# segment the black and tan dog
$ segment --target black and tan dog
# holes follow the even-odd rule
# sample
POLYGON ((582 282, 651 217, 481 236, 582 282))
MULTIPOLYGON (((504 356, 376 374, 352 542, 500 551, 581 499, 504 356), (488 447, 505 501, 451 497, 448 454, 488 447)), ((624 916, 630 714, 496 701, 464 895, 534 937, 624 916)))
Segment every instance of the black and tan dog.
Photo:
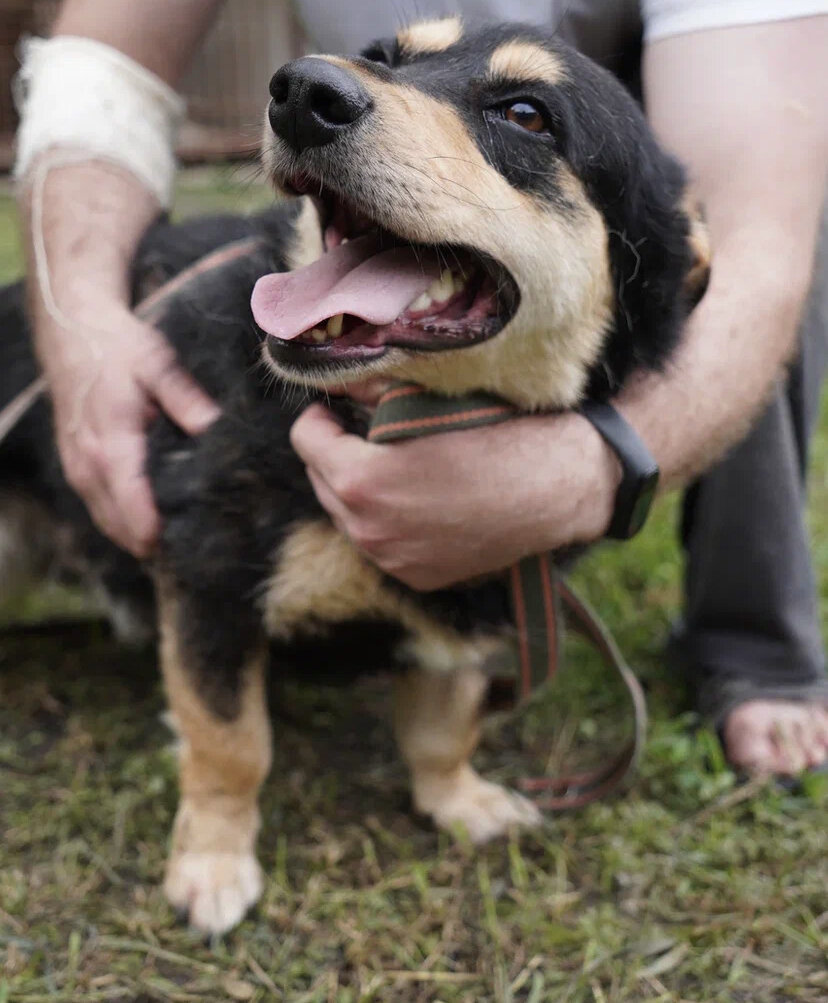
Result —
MULTIPOLYGON (((655 143, 636 104, 612 77, 553 38, 518 25, 467 33, 451 19, 414 25, 356 58, 306 57, 284 66, 272 79, 265 161, 279 188, 308 197, 289 200, 261 218, 156 227, 144 242, 135 267, 136 296, 177 274, 140 309, 166 333, 184 364, 222 405, 223 415, 200 440, 189 439, 162 417, 150 429, 150 472, 164 530, 152 576, 98 535, 60 475, 45 402, 32 409, 0 446, 0 564, 36 573, 56 564, 76 569, 87 583, 106 594, 122 631, 151 630, 156 606, 164 680, 181 743, 181 795, 165 886, 169 899, 205 931, 223 931, 237 922, 260 894, 257 794, 270 765, 270 733, 264 694, 268 638, 285 642, 356 620, 375 633, 375 657, 402 662, 396 728, 418 807, 443 826, 461 822, 478 841, 537 818, 532 805, 477 776, 471 765, 489 658, 512 639, 505 585, 497 580, 420 596, 382 575, 337 532, 319 505, 287 437, 297 409, 288 402, 370 375, 403 378, 448 395, 486 388, 527 410, 569 408, 585 396, 606 397, 637 367, 659 367, 669 358, 704 271, 697 231, 687 212, 684 173, 655 143), (205 263, 188 268, 202 254, 232 241, 205 263), (279 392, 300 383, 302 394, 279 392)), ((12 399, 35 375, 19 288, 5 291, 0 304, 0 404, 12 399)), ((342 420, 359 429, 359 418, 342 403, 342 420)))

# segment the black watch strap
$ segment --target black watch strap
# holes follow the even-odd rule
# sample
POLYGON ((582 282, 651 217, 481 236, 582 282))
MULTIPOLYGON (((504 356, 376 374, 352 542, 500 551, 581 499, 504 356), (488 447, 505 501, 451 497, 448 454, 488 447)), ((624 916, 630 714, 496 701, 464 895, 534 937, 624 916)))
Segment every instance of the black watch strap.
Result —
POLYGON ((614 514, 606 535, 615 539, 628 539, 634 536, 644 525, 656 493, 659 477, 659 469, 655 460, 632 426, 608 402, 586 401, 578 409, 579 413, 591 423, 617 455, 622 467, 622 479, 616 494, 614 514))

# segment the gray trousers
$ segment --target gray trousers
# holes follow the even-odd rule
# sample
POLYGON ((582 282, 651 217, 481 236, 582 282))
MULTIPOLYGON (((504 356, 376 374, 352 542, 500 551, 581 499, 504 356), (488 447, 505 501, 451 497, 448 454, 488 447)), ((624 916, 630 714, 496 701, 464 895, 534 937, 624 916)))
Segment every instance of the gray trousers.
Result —
POLYGON ((699 710, 719 724, 735 705, 752 698, 808 699, 828 695, 818 604, 805 513, 808 443, 819 416, 821 387, 828 357, 828 215, 825 211, 811 294, 800 327, 800 352, 785 381, 778 386, 769 407, 748 436, 685 494, 681 535, 686 555, 686 607, 683 623, 673 639, 673 652, 689 673, 699 710))

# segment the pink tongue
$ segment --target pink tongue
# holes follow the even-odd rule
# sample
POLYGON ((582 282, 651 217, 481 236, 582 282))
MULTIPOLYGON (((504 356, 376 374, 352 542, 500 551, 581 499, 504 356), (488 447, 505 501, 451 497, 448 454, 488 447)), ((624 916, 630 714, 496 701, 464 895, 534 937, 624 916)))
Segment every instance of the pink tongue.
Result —
POLYGON ((252 295, 251 306, 256 323, 267 333, 283 340, 291 340, 338 313, 352 314, 375 326, 390 324, 440 275, 440 265, 435 255, 403 246, 377 253, 376 237, 366 236, 336 247, 315 262, 296 271, 263 276, 256 284, 252 295))

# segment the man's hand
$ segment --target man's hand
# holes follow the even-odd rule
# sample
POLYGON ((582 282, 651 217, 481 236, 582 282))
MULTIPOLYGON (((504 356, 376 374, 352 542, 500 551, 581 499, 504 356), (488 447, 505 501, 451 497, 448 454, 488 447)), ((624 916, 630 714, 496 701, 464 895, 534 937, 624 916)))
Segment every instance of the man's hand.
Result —
POLYGON ((576 414, 519 418, 499 425, 442 434, 390 444, 372 444, 345 431, 321 404, 307 408, 293 426, 291 442, 305 463, 317 496, 339 529, 380 568, 417 590, 433 589, 503 569, 528 554, 595 539, 604 532, 610 520, 621 468, 592 427, 576 414), (556 464, 549 464, 550 443, 554 445, 556 464))
POLYGON ((70 333, 50 318, 39 325, 37 341, 39 355, 48 380, 54 406, 58 446, 66 478, 85 501, 95 522, 106 535, 139 558, 151 552, 160 526, 145 471, 147 422, 161 409, 190 436, 200 434, 219 415, 219 409, 178 364, 170 346, 159 332, 135 318, 125 307, 113 302, 72 317, 73 329, 70 333))
POLYGON ((160 409, 191 436, 202 432, 219 413, 217 407, 179 366, 165 337, 130 313, 129 267, 139 240, 160 211, 152 196, 127 172, 108 163, 90 162, 53 167, 37 196, 41 203, 41 226, 37 233, 32 188, 25 189, 22 201, 24 228, 28 242, 30 311, 37 354, 50 386, 59 451, 67 479, 87 504, 98 527, 118 544, 139 557, 148 556, 158 535, 159 521, 145 472, 146 424, 160 409))

